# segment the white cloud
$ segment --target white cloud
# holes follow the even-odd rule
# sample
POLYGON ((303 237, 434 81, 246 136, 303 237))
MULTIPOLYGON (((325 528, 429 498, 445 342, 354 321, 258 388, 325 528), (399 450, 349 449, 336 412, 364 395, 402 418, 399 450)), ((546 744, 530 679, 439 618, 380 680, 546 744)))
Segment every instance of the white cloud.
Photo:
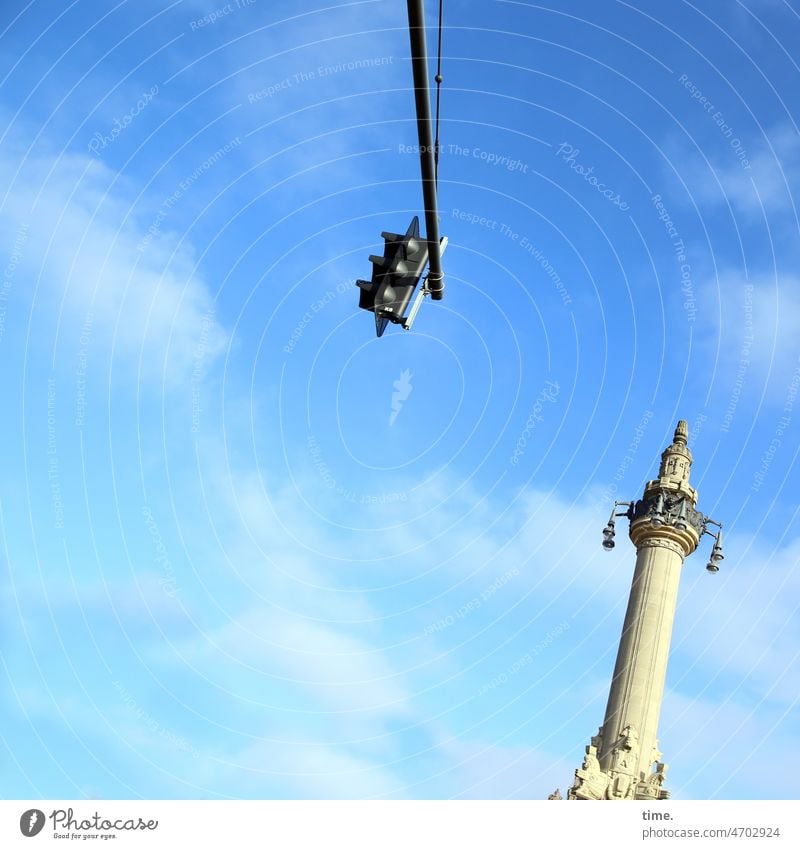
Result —
POLYGON ((32 300, 33 321, 48 328, 44 335, 53 346, 64 346, 72 357, 77 349, 82 327, 90 313, 92 355, 101 347, 113 350, 115 366, 124 366, 126 378, 134 375, 159 384, 162 378, 172 385, 186 381, 199 358, 206 369, 225 346, 225 333, 213 318, 214 299, 207 285, 197 273, 191 245, 168 234, 161 234, 142 251, 136 249, 146 235, 131 206, 133 193, 130 183, 99 161, 80 154, 27 154, 20 147, 0 149, 0 191, 8 193, 0 218, 5 228, 14 231, 22 222, 28 225, 28 236, 17 277, 37 286, 36 298, 32 300), (59 337, 52 339, 57 322, 59 337))
POLYGON ((665 762, 669 765, 668 787, 677 799, 743 798, 793 798, 796 743, 786 734, 789 730, 785 722, 781 725, 781 712, 759 708, 755 710, 732 700, 723 702, 683 695, 668 689, 665 693, 662 713, 660 743, 665 762))
MULTIPOLYGON (((673 641, 673 654, 678 653, 685 665, 684 675, 692 677, 693 670, 703 669, 708 691, 723 689, 734 697, 752 702, 761 700, 778 705, 790 705, 797 701, 796 679, 800 670, 800 632, 797 627, 800 593, 800 540, 795 539, 784 546, 771 546, 756 537, 734 533, 725 542, 727 556, 713 582, 700 575, 697 579, 698 586, 683 594, 677 621, 680 627, 673 641)), ((671 676, 672 686, 680 686, 681 677, 671 676)))
POLYGON ((405 798, 402 780, 389 769, 381 765, 312 739, 300 737, 288 740, 266 740, 250 745, 236 754, 233 760, 221 763, 216 776, 216 785, 223 788, 238 787, 243 797, 326 799, 356 799, 405 798))
POLYGON ((309 709, 341 713, 346 721, 349 713, 369 719, 377 715, 387 717, 408 715, 409 694, 402 682, 402 677, 391 668, 385 655, 377 648, 339 628, 334 628, 277 610, 272 605, 264 604, 236 614, 230 623, 197 639, 190 644, 179 645, 177 650, 188 659, 199 662, 208 674, 213 664, 235 664, 245 671, 275 678, 288 687, 305 689, 309 694, 309 709))
POLYGON ((697 201, 725 207, 730 206, 734 211, 755 219, 767 219, 773 227, 778 221, 773 215, 791 213, 794 219, 794 232, 797 230, 795 197, 800 180, 800 149, 797 144, 797 129, 787 124, 762 129, 763 135, 749 152, 748 167, 738 159, 723 135, 719 142, 724 154, 706 161, 698 155, 676 150, 672 158, 681 164, 681 173, 689 190, 697 201))
POLYGON ((440 753, 444 763, 450 764, 451 783, 458 788, 455 798, 468 799, 524 799, 545 800, 558 787, 564 797, 578 763, 572 764, 566 759, 545 751, 526 746, 499 746, 487 741, 462 741, 452 740, 444 744, 440 753))
POLYGON ((732 403, 734 412, 741 399, 752 405, 760 403, 763 397, 767 402, 784 404, 790 391, 794 373, 800 363, 800 277, 794 274, 746 276, 733 271, 725 271, 714 281, 707 281, 699 287, 700 297, 706 304, 698 324, 701 355, 712 370, 707 382, 714 387, 723 403, 723 414, 732 403))

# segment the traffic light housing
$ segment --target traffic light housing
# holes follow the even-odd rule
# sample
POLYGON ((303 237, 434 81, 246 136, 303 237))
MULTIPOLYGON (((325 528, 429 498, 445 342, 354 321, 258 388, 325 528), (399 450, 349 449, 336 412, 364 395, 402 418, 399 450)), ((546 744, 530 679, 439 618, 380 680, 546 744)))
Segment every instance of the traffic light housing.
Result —
POLYGON ((405 235, 386 232, 381 234, 385 241, 383 257, 371 255, 369 259, 373 264, 372 281, 357 280, 356 284, 360 289, 359 308, 374 311, 377 337, 381 337, 389 322, 398 323, 407 328, 405 312, 428 261, 428 242, 419 235, 419 219, 415 215, 405 235))

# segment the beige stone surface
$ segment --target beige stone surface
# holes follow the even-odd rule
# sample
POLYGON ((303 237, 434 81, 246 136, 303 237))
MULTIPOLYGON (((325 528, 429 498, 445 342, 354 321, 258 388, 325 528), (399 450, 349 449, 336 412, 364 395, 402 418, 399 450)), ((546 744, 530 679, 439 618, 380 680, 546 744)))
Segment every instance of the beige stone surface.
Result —
POLYGON ((583 765, 575 772, 575 781, 567 796, 571 799, 660 799, 669 795, 663 788, 667 768, 658 749, 657 734, 683 559, 696 549, 699 541, 696 513, 697 492, 688 484, 692 456, 687 444, 687 422, 681 421, 677 426, 672 444, 663 452, 658 479, 649 481, 630 524, 630 537, 637 551, 634 573, 604 720, 598 733, 587 747, 583 765))

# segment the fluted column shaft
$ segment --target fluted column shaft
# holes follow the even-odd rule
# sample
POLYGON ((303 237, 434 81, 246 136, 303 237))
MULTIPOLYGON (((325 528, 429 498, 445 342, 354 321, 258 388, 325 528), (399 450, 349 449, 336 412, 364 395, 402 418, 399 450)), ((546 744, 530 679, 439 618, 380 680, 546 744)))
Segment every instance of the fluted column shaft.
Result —
POLYGON ((602 743, 598 755, 601 768, 607 771, 612 767, 611 760, 614 746, 627 725, 633 727, 639 735, 638 757, 632 771, 636 779, 647 775, 656 756, 657 748, 656 738, 681 571, 684 558, 680 546, 668 540, 651 538, 642 541, 638 550, 631 590, 602 730, 602 743))

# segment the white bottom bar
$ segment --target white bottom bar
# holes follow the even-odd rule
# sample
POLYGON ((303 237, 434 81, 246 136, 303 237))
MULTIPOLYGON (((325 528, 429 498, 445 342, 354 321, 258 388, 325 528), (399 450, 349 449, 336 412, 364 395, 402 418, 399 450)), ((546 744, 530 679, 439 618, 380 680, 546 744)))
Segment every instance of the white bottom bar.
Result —
POLYGON ((800 803, 783 801, 631 802, 618 804, 535 801, 398 801, 394 802, 262 801, 46 801, 0 801, 0 843, 3 847, 80 844, 121 846, 182 847, 346 847, 350 849, 402 849, 436 847, 527 849, 545 846, 569 849, 673 845, 683 847, 741 846, 787 847, 800 845, 800 803), (34 836, 24 836, 33 819, 34 836))

